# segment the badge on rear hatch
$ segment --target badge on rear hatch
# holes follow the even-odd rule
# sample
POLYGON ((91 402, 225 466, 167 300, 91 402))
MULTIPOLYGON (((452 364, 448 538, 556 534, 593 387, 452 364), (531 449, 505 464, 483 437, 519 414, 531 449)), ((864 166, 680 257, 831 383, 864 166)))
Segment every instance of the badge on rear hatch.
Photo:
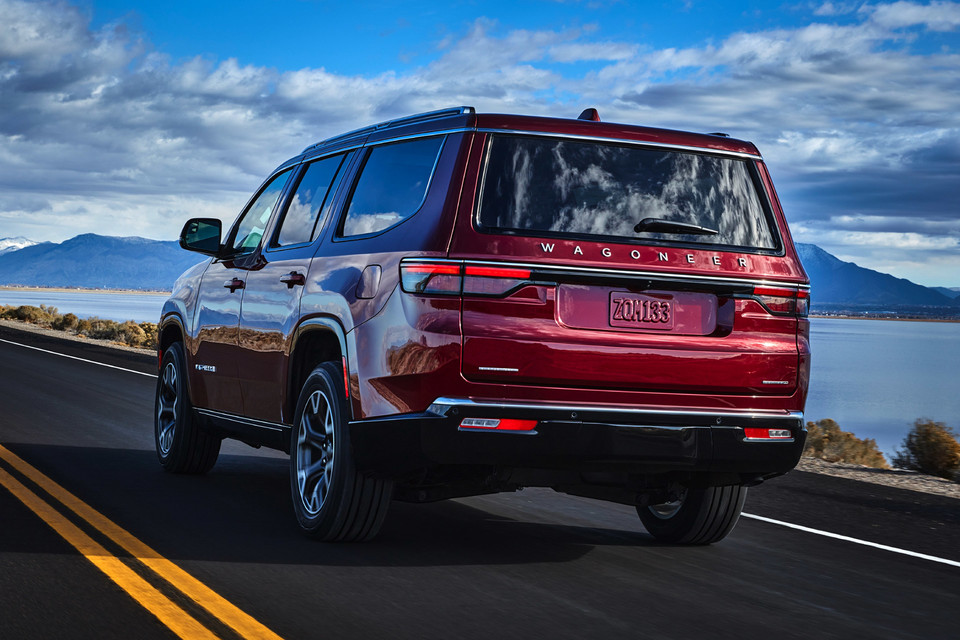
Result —
POLYGON ((674 315, 673 300, 666 298, 649 296, 642 294, 635 294, 615 291, 610 293, 608 313, 609 323, 611 327, 638 329, 672 330, 674 326, 674 315))

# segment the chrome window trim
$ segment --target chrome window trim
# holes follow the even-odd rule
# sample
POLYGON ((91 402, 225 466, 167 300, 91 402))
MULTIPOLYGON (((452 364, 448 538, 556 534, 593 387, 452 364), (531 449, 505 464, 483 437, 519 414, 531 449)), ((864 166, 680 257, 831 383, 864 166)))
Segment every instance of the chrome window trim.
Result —
POLYGON ((331 155, 342 152, 346 152, 364 148, 374 148, 379 146, 421 138, 440 136, 445 136, 458 133, 474 132, 475 130, 471 128, 456 128, 450 129, 432 131, 393 137, 372 142, 364 142, 349 146, 343 147, 338 147, 334 150, 328 150, 322 151, 314 155, 303 155, 303 162, 307 162, 322 158, 325 155, 331 155))
POLYGON ((370 135, 378 131, 450 117, 476 114, 475 108, 471 106, 456 106, 402 117, 363 127, 327 138, 311 145, 304 149, 302 154, 325 145, 370 135))

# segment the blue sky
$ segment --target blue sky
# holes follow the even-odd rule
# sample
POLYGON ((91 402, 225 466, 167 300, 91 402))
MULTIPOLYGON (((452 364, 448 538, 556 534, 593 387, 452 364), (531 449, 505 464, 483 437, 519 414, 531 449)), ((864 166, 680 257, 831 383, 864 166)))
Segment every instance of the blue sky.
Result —
POLYGON ((40 241, 59 241, 85 232, 173 239, 186 217, 209 214, 230 221, 269 170, 311 142, 342 131, 400 115, 464 103, 488 111, 575 116, 585 106, 596 106, 605 120, 705 131, 722 130, 757 143, 768 162, 797 241, 813 242, 842 258, 929 285, 960 285, 960 2, 611 2, 599 1, 429 2, 188 2, 0 0, 0 237, 23 236, 40 241))

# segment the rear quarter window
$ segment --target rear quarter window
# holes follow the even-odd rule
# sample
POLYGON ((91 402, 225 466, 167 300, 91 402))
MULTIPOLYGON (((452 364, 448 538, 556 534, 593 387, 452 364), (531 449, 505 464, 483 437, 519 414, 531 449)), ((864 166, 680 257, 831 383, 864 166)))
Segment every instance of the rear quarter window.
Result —
POLYGON ((706 244, 758 250, 778 250, 779 238, 753 162, 745 159, 701 153, 594 142, 492 134, 489 143, 481 189, 478 219, 481 230, 526 235, 568 236, 653 244, 706 244), (636 224, 647 218, 691 224, 717 231, 712 235, 654 231, 633 231, 636 224))
POLYGON ((416 213, 421 207, 431 180, 443 142, 443 137, 431 137, 378 146, 370 150, 355 186, 339 232, 340 237, 360 236, 380 232, 398 224, 416 213))

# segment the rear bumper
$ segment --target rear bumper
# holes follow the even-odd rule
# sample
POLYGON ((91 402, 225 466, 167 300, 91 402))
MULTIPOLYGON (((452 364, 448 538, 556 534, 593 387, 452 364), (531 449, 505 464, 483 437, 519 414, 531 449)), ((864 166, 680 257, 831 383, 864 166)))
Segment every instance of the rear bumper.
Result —
POLYGON ((793 468, 800 458, 806 435, 802 413, 779 411, 707 411, 632 409, 620 407, 570 406, 555 404, 532 404, 440 398, 425 413, 352 422, 351 431, 356 460, 361 470, 394 475, 422 468, 450 465, 483 465, 510 468, 580 471, 612 471, 646 475, 685 472, 692 474, 735 474, 745 481, 782 474, 793 468), (517 419, 538 420, 533 431, 468 430, 461 427, 464 418, 517 419), (791 437, 768 442, 746 437, 746 428, 789 430, 791 437))

